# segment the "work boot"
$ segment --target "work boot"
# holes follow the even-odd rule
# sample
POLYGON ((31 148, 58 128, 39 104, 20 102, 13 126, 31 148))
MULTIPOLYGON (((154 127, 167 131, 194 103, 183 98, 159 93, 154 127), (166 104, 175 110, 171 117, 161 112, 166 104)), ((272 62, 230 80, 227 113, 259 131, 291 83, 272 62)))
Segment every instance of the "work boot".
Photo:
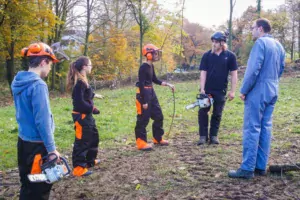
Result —
POLYGON ((263 170, 255 168, 255 171, 254 172, 255 176, 266 176, 267 172, 266 170, 263 170))
POLYGON ((88 176, 92 174, 92 171, 90 171, 86 168, 84 167, 78 166, 74 168, 73 171, 73 175, 78 177, 83 176, 88 176))
POLYGON ((138 150, 147 151, 148 151, 152 150, 152 146, 148 144, 148 143, 143 140, 139 138, 136 140, 136 143, 138 150))
POLYGON ((239 178, 250 179, 254 177, 254 172, 246 170, 244 170, 240 168, 237 170, 231 170, 228 172, 228 176, 231 178, 239 178))
POLYGON ((162 139, 161 140, 159 143, 154 137, 153 139, 153 143, 156 145, 168 146, 169 144, 170 143, 166 140, 162 139))
POLYGON ((90 168, 100 164, 101 160, 100 162, 100 159, 96 159, 95 158, 94 163, 89 163, 87 164, 87 168, 90 168))
POLYGON ((217 136, 211 136, 210 139, 210 144, 219 144, 219 141, 217 136))
POLYGON ((200 139, 197 144, 198 146, 201 145, 205 144, 208 140, 206 136, 200 136, 200 139))

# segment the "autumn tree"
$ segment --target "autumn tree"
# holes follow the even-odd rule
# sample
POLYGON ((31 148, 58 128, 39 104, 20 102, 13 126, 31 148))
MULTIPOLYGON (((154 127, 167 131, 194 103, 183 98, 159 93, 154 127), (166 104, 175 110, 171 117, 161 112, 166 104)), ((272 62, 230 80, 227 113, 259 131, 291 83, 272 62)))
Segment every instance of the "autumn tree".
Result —
POLYGON ((28 46, 29 43, 33 41, 44 41, 48 36, 52 34, 52 29, 55 24, 55 16, 49 8, 48 2, 40 1, 26 1, 16 0, 12 1, 8 0, 2 2, 3 9, 0 16, 1 23, 0 30, 0 38, 2 38, 0 46, 4 47, 0 49, 0 57, 5 60, 6 64, 7 74, 7 79, 10 86, 15 74, 15 58, 20 56, 20 52, 23 47, 28 46))

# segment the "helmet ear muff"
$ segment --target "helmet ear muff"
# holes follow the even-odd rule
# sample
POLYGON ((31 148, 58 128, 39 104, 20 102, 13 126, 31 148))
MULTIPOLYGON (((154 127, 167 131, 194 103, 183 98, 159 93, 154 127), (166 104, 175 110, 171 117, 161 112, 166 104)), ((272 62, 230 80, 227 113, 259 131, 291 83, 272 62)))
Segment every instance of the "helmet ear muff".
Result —
POLYGON ((152 60, 153 58, 152 53, 147 53, 146 57, 147 59, 148 60, 152 60))
POLYGON ((23 48, 21 51, 21 55, 22 57, 26 57, 27 56, 28 48, 23 48))

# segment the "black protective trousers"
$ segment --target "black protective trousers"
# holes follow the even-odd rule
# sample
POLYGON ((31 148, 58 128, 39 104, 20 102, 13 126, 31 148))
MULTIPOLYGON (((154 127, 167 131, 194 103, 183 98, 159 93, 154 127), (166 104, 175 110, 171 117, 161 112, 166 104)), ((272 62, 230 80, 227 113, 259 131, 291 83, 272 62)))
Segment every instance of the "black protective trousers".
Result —
POLYGON ((137 119, 136 123, 135 130, 136 139, 139 138, 147 142, 147 133, 146 128, 149 122, 150 118, 153 120, 152 129, 153 136, 158 142, 162 140, 162 137, 164 133, 163 126, 163 116, 162 111, 155 92, 153 88, 152 87, 148 87, 143 91, 145 91, 145 95, 149 95, 150 99, 148 103, 148 108, 143 110, 142 103, 139 88, 137 90, 136 97, 137 119))
POLYGON ((92 115, 93 114, 84 114, 73 112, 72 115, 74 123, 75 135, 75 141, 74 143, 72 156, 73 168, 80 166, 86 168, 84 167, 89 167, 94 166, 94 162, 97 156, 98 150, 99 139, 99 135, 98 131, 96 127, 95 120, 92 115))
MULTIPOLYGON (((27 175, 32 173, 34 167, 38 167, 37 166, 33 166, 34 161, 38 155, 41 158, 47 156, 47 151, 43 143, 36 143, 32 142, 24 141, 20 138, 18 138, 18 142, 17 146, 18 150, 18 166, 20 178, 21 186, 19 199, 22 200, 45 200, 49 199, 50 192, 51 190, 52 184, 48 184, 44 182, 38 183, 33 183, 28 180, 27 175)), ((38 161, 35 165, 39 163, 38 161)), ((37 173, 42 173, 41 171, 37 173)))
MULTIPOLYGON (((212 97, 214 99, 213 108, 210 124, 210 137, 213 136, 217 136, 221 122, 222 114, 226 100, 226 94, 222 91, 218 92, 213 92, 209 93, 212 97)), ((210 107, 199 109, 198 115, 199 133, 200 136, 206 136, 208 139, 208 128, 209 124, 208 113, 210 111, 211 107, 210 105, 210 107)))

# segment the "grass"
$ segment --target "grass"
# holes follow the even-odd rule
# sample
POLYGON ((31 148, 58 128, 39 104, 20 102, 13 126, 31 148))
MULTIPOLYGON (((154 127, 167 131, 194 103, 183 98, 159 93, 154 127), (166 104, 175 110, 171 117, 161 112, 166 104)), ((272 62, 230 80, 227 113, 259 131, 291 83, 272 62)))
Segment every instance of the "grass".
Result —
MULTIPOLYGON (((96 92, 105 96, 105 99, 95 99, 95 105, 101 111, 101 115, 94 115, 100 136, 100 148, 109 148, 118 145, 127 145, 134 144, 135 139, 134 130, 136 119, 135 96, 135 87, 131 86, 115 90, 102 90, 96 92)), ((300 98, 298 91, 300 87, 300 79, 283 78, 281 82, 279 99, 274 112, 273 128, 274 138, 280 139, 282 131, 291 133, 290 135, 300 135, 300 98)), ((197 134, 198 130, 197 107, 193 110, 185 110, 185 106, 194 102, 198 89, 198 81, 176 83, 176 113, 173 127, 170 136, 171 138, 180 134, 197 134)), ((15 111, 13 106, 9 106, 0 108, 0 170, 4 170, 9 168, 13 168, 17 166, 16 146, 18 135, 18 130, 15 118, 15 111)), ((73 122, 71 117, 72 105, 70 98, 55 98, 51 100, 51 107, 56 125, 55 134, 55 140, 59 151, 63 153, 71 151, 74 138, 73 122)), ((231 102, 227 102, 225 108, 222 120, 220 135, 221 139, 229 142, 241 141, 242 137, 241 131, 243 120, 243 103, 239 100, 237 91, 236 98, 231 102)), ((163 87, 155 86, 155 90, 159 99, 164 115, 164 127, 166 132, 169 131, 173 109, 173 99, 172 94, 169 88, 163 87)), ((149 124, 148 129, 151 139, 151 127, 149 124)), ((290 146, 284 144, 282 148, 287 148, 290 146)), ((222 149, 213 150, 220 153, 222 149)))

